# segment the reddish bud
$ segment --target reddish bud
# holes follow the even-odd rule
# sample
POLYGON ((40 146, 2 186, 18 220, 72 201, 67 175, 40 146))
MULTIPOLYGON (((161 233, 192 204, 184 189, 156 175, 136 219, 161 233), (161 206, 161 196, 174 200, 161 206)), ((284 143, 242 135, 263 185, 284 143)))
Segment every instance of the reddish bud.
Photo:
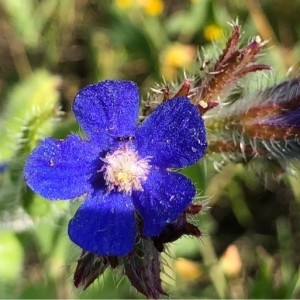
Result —
POLYGON ((159 253, 150 239, 141 241, 133 255, 128 256, 124 259, 124 263, 125 273, 128 278, 130 282, 139 292, 143 294, 147 297, 153 299, 158 299, 162 296, 167 296, 167 293, 164 292, 162 288, 160 274, 161 269, 160 264, 159 253))
POLYGON ((257 37, 242 49, 239 49, 240 35, 240 27, 236 24, 234 24, 232 33, 222 53, 214 65, 209 69, 207 74, 200 79, 196 84, 196 92, 194 96, 192 96, 192 101, 198 106, 201 113, 206 113, 206 107, 212 102, 216 103, 217 99, 223 99, 236 83, 236 82, 249 73, 264 70, 268 70, 271 68, 264 64, 259 64, 255 63, 256 57, 261 50, 264 44, 260 41, 259 37, 257 37), (206 106, 202 103, 207 103, 207 106, 206 106))

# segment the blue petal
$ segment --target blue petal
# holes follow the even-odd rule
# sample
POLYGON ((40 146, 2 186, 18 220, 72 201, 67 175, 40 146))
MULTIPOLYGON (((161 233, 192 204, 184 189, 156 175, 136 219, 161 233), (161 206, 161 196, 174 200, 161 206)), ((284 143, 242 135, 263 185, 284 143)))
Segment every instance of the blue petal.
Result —
POLYGON ((39 146, 31 153, 24 167, 25 179, 30 188, 47 199, 70 199, 80 196, 90 190, 89 178, 92 174, 92 170, 95 164, 95 159, 98 159, 99 149, 96 149, 90 142, 81 140, 77 135, 69 135, 66 140, 57 140, 52 138, 48 138, 41 142, 39 146))
POLYGON ((196 162, 203 156, 207 146, 206 139, 205 129, 203 121, 196 107, 186 98, 178 98, 167 101, 156 109, 141 125, 136 134, 136 141, 139 154, 143 157, 148 156, 152 157, 151 164, 166 168, 169 167, 184 167, 192 164, 196 162))
POLYGON ((142 216, 144 227, 144 236, 157 236, 165 226, 176 219, 187 207, 193 199, 196 193, 194 185, 188 178, 178 173, 154 170, 152 170, 148 178, 143 185, 144 191, 140 192, 133 192, 133 201, 136 208, 142 216))
POLYGON ((284 110, 279 114, 274 116, 269 117, 267 115, 266 118, 259 121, 259 125, 279 126, 280 127, 300 127, 300 108, 294 108, 296 109, 286 110, 288 109, 284 110))
POLYGON ((8 168, 9 166, 10 165, 6 162, 7 163, 0 163, 0 174, 5 172, 8 168))
POLYGON ((105 194, 105 191, 98 190, 93 196, 87 199, 78 210, 73 218, 70 222, 68 232, 71 240, 83 249, 101 255, 123 255, 127 254, 133 249, 136 236, 136 232, 134 212, 134 208, 132 202, 131 197, 118 193, 105 194))
POLYGON ((116 81, 108 80, 87 86, 80 91, 75 98, 73 106, 73 111, 78 122, 89 138, 100 144, 104 148, 110 145, 119 137, 126 137, 134 135, 138 119, 139 97, 138 89, 135 83, 130 81, 116 81))

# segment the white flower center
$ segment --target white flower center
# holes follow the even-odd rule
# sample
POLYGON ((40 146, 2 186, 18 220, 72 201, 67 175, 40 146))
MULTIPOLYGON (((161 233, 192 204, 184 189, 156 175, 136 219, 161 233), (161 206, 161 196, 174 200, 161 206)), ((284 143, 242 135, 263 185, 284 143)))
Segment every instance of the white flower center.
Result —
POLYGON ((149 173, 150 165, 149 166, 150 158, 139 158, 138 153, 130 148, 123 147, 116 150, 112 153, 108 153, 102 160, 104 164, 100 171, 104 173, 104 178, 108 188, 108 193, 115 189, 120 192, 124 192, 130 195, 133 190, 137 190, 142 191, 143 189, 141 183, 146 180, 149 173))

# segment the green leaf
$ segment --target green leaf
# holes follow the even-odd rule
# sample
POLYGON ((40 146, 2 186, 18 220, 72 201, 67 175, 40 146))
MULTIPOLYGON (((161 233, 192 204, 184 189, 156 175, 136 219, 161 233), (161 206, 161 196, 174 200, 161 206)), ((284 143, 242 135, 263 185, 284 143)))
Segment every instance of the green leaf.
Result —
POLYGON ((182 34, 186 36, 191 37, 197 33, 204 25, 207 18, 208 7, 210 0, 201 0, 191 4, 190 10, 183 10, 176 13, 169 17, 166 22, 166 26, 168 33, 173 34, 182 34))
POLYGON ((193 165, 185 168, 180 171, 183 174, 192 180, 196 187, 198 193, 203 194, 203 192, 205 189, 205 183, 206 183, 204 171, 203 166, 200 164, 202 163, 197 163, 193 165))
POLYGON ((38 47, 41 42, 41 38, 44 29, 51 16, 52 16, 56 8, 59 3, 59 0, 43 1, 38 3, 32 0, 23 1, 15 0, 2 0, 1 4, 7 14, 10 18, 10 22, 11 22, 22 41, 27 47, 34 48, 38 47))
POLYGON ((0 242, 1 240, 0 249, 0 283, 7 283, 16 280, 19 276, 22 270, 24 256, 23 249, 19 241, 13 233, 6 231, 0 231, 0 242))

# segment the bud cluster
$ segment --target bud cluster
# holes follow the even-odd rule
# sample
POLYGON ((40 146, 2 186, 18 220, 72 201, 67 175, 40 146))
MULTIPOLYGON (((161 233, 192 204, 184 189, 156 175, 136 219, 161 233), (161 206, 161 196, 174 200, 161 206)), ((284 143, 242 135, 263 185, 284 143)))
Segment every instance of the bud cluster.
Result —
POLYGON ((243 93, 247 88, 247 81, 242 81, 246 75, 254 72, 271 70, 270 66, 257 62, 259 56, 265 44, 258 35, 243 47, 241 45, 241 27, 235 22, 232 26, 232 32, 223 51, 215 61, 208 59, 201 64, 207 66, 199 68, 199 76, 193 76, 176 85, 172 84, 163 86, 155 89, 153 94, 148 98, 143 111, 144 116, 148 114, 160 103, 179 95, 188 96, 193 104, 197 106, 204 120, 207 133, 207 140, 208 144, 207 155, 216 162, 248 162, 255 159, 262 161, 266 159, 271 162, 276 171, 282 172, 290 166, 292 160, 299 154, 300 104, 300 78, 296 77, 271 86, 263 90, 252 91, 244 97, 243 93))

